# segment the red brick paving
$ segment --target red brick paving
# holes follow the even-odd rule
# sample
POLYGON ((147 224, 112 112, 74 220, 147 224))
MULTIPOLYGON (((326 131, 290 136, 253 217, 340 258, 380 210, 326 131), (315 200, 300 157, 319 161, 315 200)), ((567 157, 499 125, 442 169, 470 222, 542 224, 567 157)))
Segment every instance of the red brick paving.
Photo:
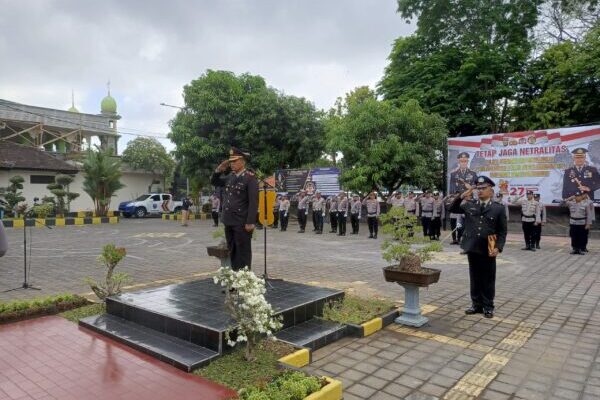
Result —
POLYGON ((199 400, 226 399, 236 395, 234 391, 199 377, 186 373, 121 344, 86 330, 60 317, 51 316, 0 326, 0 400, 51 399, 106 399, 117 400, 190 399, 199 400))

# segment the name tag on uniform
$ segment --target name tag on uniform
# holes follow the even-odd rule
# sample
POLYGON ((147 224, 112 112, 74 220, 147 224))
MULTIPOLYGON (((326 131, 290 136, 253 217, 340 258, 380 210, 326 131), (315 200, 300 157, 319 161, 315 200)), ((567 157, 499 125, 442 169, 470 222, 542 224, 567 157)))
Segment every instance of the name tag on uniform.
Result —
POLYGON ((584 178, 592 178, 592 172, 590 171, 585 171, 584 174, 584 178))

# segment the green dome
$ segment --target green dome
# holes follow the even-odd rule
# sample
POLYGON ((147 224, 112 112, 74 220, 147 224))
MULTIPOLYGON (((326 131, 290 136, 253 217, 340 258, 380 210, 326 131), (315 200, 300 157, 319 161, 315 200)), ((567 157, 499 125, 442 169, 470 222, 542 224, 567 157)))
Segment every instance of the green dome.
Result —
POLYGON ((79 113, 79 111, 76 107, 72 106, 67 110, 70 112, 79 113))
POLYGON ((109 95, 106 96, 106 97, 102 99, 101 104, 101 113, 104 114, 116 114, 117 112, 117 104, 114 98, 109 95))

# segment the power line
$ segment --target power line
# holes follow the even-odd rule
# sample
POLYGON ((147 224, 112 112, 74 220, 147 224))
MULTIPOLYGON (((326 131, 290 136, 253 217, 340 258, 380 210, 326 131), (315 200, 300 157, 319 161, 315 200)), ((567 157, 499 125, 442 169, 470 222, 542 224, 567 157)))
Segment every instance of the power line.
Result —
MULTIPOLYGON (((126 132, 132 128, 120 129, 116 132, 108 129, 99 128, 79 122, 75 122, 53 116, 40 114, 17 107, 10 103, 4 100, 0 100, 0 105, 10 109, 18 111, 37 116, 43 118, 47 118, 77 126, 81 128, 86 128, 98 132, 110 134, 112 135, 117 134, 121 134, 133 136, 142 137, 157 138, 168 139, 168 137, 161 134, 143 134, 132 132, 126 132)), ((154 131, 149 133, 155 133, 154 131)))

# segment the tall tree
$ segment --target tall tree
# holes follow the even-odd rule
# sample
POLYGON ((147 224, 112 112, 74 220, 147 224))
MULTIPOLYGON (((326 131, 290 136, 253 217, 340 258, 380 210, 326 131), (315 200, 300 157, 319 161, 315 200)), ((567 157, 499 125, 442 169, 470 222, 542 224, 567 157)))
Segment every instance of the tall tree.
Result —
POLYGON ((83 163, 84 178, 83 185, 83 189, 93 200, 95 207, 96 216, 106 216, 110 206, 111 198, 115 195, 117 191, 125 186, 120 181, 121 176, 120 163, 120 159, 112 157, 112 149, 104 151, 97 147, 96 150, 89 150, 83 163))
POLYGON ((442 166, 442 153, 447 131, 445 121, 438 115, 425 113, 415 100, 409 100, 399 107, 389 101, 379 101, 372 92, 363 87, 347 95, 339 110, 337 124, 328 126, 327 135, 328 147, 342 153, 341 165, 342 169, 341 180, 346 188, 360 192, 394 190, 404 184, 425 187, 441 186, 442 166))
POLYGON ((467 135, 494 132, 506 129, 511 101, 516 89, 515 80, 529 56, 532 46, 529 37, 537 22, 538 6, 544 0, 398 0, 398 12, 407 20, 417 19, 417 29, 414 35, 396 40, 390 58, 390 62, 379 85, 379 91, 387 99, 401 103, 411 99, 417 99, 427 112, 435 112, 447 119, 451 135, 467 135))
POLYGON ((167 180, 171 179, 175 166, 175 161, 167 152, 164 146, 154 138, 139 137, 129 143, 123 153, 122 160, 133 168, 146 171, 160 177, 163 184, 163 188, 167 188, 167 180))
POLYGON ((170 138, 176 145, 175 155, 183 164, 185 171, 194 174, 210 174, 216 163, 222 160, 230 146, 235 146, 251 152, 253 157, 252 165, 266 173, 272 173, 276 168, 296 167, 320 158, 324 149, 321 115, 312 104, 303 98, 288 96, 268 86, 262 77, 248 74, 236 75, 231 72, 210 70, 183 88, 185 107, 171 122, 170 138))

